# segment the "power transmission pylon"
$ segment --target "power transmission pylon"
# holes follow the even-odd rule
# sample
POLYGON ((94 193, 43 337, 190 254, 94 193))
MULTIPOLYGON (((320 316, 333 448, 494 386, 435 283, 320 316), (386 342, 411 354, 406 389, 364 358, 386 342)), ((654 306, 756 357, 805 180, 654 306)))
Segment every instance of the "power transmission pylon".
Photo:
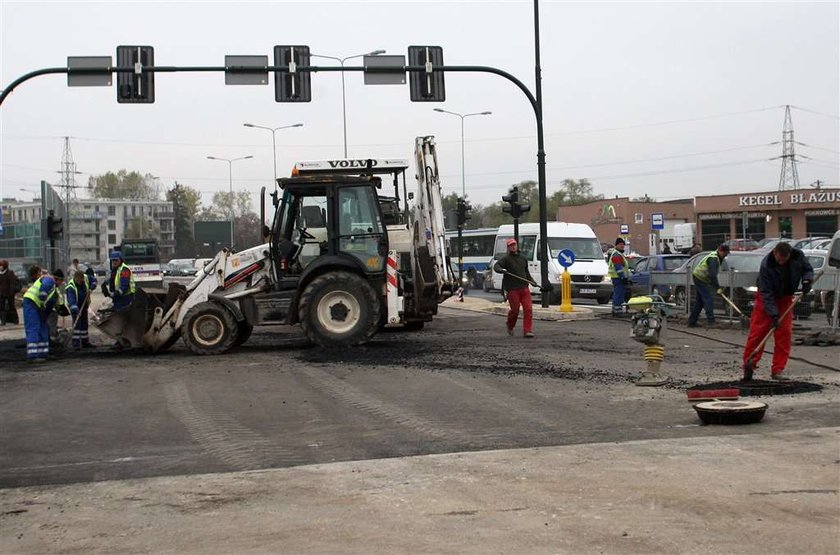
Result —
POLYGON ((787 189, 799 189, 799 182, 796 158, 794 147, 794 132, 790 110, 790 106, 786 105, 783 133, 783 153, 781 157, 782 163, 779 185, 780 191, 787 189))
POLYGON ((61 164, 61 169, 57 172, 61 174, 61 182, 58 187, 62 189, 64 200, 63 229, 62 246, 61 251, 64 255, 65 259, 59 263, 63 266, 68 265, 71 259, 71 243, 70 239, 71 225, 71 201, 76 202, 76 196, 75 189, 80 188, 76 185, 75 176, 81 172, 76 171, 76 166, 70 146, 70 137, 64 136, 64 147, 61 164))

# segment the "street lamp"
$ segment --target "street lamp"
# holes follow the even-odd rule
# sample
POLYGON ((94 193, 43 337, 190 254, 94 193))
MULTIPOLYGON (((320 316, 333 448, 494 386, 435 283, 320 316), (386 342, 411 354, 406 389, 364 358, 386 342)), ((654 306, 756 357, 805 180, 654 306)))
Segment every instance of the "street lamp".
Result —
POLYGON ((229 159, 211 156, 207 156, 207 159, 213 160, 226 161, 229 165, 229 187, 230 199, 229 197, 230 205, 230 250, 232 251, 234 247, 234 207, 232 191, 232 166, 233 162, 249 159, 253 158, 252 154, 244 157, 229 159))
MULTIPOLYGON (((311 54, 311 57, 315 57, 335 60, 338 61, 343 69, 345 62, 350 59, 366 56, 374 56, 386 53, 385 49, 378 49, 370 52, 349 56, 342 58, 332 56, 324 55, 311 54)), ((342 90, 343 129, 344 141, 344 157, 347 158, 347 132, 346 113, 345 82, 344 71, 342 70, 341 74, 342 90)))
POLYGON ((464 118, 472 116, 480 116, 491 115, 492 111, 487 111, 474 113, 462 114, 438 108, 434 108, 434 111, 453 115, 459 117, 461 120, 461 128, 462 164, 462 198, 465 198, 465 173, 464 169, 465 165, 464 144, 464 118))
POLYGON ((275 135, 276 131, 287 128, 302 127, 303 123, 299 123, 283 126, 273 128, 249 123, 243 123, 245 127, 269 130, 272 134, 272 139, 274 170, 274 185, 276 190, 277 184, 276 150, 276 142, 275 135))

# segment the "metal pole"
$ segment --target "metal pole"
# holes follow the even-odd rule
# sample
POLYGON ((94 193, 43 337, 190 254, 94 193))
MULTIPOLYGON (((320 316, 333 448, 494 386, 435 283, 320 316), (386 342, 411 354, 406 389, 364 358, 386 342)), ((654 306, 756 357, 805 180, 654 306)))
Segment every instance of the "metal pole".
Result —
POLYGON ((462 197, 465 201, 465 143, 464 126, 464 122, 465 116, 460 116, 461 122, 461 128, 462 158, 461 163, 462 161, 462 197))
POLYGON ((342 101, 343 123, 344 156, 345 160, 348 156, 347 147, 347 133, 346 110, 346 102, 345 81, 345 77, 343 69, 344 67, 345 59, 341 59, 340 64, 342 68, 341 74, 342 92, 342 101))
MULTIPOLYGON (((272 129, 272 147, 274 175, 274 185, 276 188, 277 181, 277 177, 276 154, 276 141, 275 136, 277 129, 272 129)), ((343 71, 342 74, 343 76, 343 71)))
MULTIPOLYGON (((547 194, 543 126, 540 52, 539 29, 539 0, 534 0, 535 50, 535 75, 538 149, 537 155, 539 192, 540 230, 541 237, 547 238, 547 194)), ((547 240, 539 241, 540 247, 539 255, 541 266, 541 303, 543 308, 549 308, 550 285, 548 274, 548 253, 547 240)))
POLYGON ((230 250, 233 251, 234 243, 234 232, 233 228, 234 224, 234 208, 232 190, 232 164, 233 160, 228 160, 229 166, 229 191, 230 213, 230 250))

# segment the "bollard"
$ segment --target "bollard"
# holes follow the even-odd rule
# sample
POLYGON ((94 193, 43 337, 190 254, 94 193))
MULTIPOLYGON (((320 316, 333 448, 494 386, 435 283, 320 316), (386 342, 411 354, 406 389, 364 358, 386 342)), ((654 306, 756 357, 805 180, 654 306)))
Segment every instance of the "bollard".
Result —
POLYGON ((567 268, 561 276, 561 297, 560 312, 572 312, 573 310, 571 299, 571 277, 567 268))

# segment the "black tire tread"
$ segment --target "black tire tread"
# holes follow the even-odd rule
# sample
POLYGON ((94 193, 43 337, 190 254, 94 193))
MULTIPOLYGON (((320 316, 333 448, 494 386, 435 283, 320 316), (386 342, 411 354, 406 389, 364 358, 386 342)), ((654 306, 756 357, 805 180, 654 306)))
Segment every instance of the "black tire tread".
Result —
POLYGON ((201 355, 215 355, 224 353, 235 347, 238 335, 238 324, 233 314, 223 306, 217 303, 210 301, 206 301, 198 304, 190 309, 187 313, 183 321, 181 333, 184 338, 184 342, 191 352, 201 355), (209 348, 194 342, 190 333, 190 326, 194 318, 206 311, 211 311, 217 314, 222 320, 225 326, 228 331, 217 345, 209 348))
POLYGON ((300 297, 298 314, 301 329, 310 341, 324 348, 344 348, 365 343, 378 331, 380 320, 380 300, 372 286, 359 275, 345 271, 331 271, 317 277, 309 283, 300 297), (317 304, 317 300, 321 293, 334 290, 336 286, 357 296, 361 307, 365 314, 365 325, 361 326, 342 337, 335 337, 326 335, 317 324, 313 307, 317 304))

